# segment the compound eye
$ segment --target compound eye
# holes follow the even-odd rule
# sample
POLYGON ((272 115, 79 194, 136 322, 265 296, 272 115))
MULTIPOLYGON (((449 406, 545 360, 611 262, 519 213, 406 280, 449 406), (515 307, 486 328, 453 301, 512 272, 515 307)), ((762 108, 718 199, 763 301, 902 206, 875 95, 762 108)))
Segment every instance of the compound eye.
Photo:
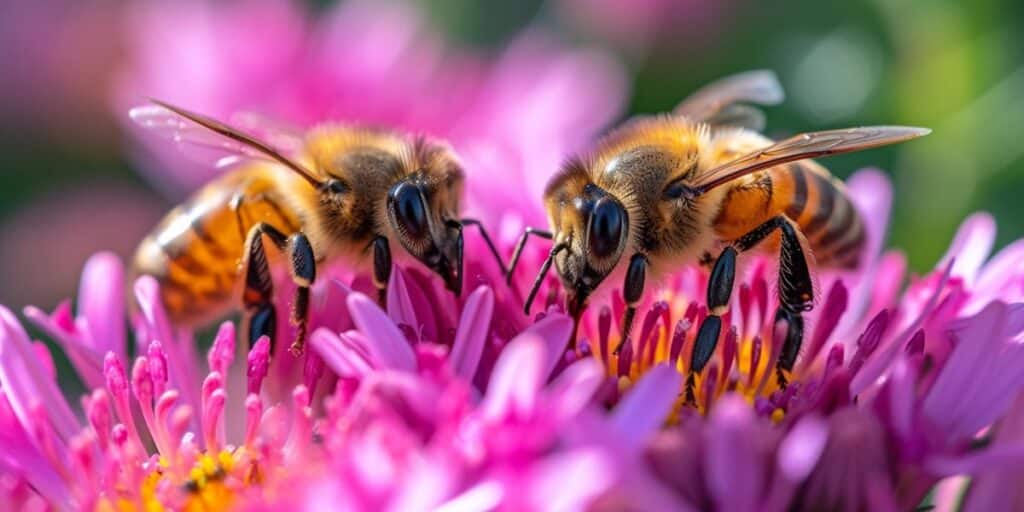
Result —
POLYGON ((426 237, 428 233, 428 224, 426 208, 423 197, 418 187, 408 183, 400 183, 392 189, 389 195, 389 203, 395 219, 399 225, 400 230, 408 237, 414 239, 421 239, 426 237))
POLYGON ((589 249, 596 258, 603 259, 613 256, 619 249, 625 232, 626 214, 623 208, 618 202, 608 199, 600 199, 596 203, 592 212, 588 237, 589 249))

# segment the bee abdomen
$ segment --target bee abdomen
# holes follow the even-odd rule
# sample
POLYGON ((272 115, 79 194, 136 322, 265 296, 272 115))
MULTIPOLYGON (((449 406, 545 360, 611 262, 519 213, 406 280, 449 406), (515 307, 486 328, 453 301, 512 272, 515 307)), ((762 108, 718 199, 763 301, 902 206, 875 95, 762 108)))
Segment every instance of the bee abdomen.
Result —
POLYGON ((857 265, 867 235, 861 217, 847 195, 843 184, 814 162, 799 162, 788 165, 784 173, 774 173, 776 179, 787 179, 791 181, 791 196, 785 209, 786 215, 796 221, 809 243, 819 265, 831 267, 849 268, 857 265))
POLYGON ((289 235, 298 229, 298 220, 288 207, 269 194, 270 183, 264 183, 256 173, 242 171, 208 184, 187 202, 171 211, 150 235, 142 241, 136 253, 134 264, 136 273, 152 275, 160 284, 162 302, 172 322, 182 325, 201 324, 222 315, 231 308, 238 291, 239 276, 246 236, 250 228, 258 222, 268 222, 289 235))

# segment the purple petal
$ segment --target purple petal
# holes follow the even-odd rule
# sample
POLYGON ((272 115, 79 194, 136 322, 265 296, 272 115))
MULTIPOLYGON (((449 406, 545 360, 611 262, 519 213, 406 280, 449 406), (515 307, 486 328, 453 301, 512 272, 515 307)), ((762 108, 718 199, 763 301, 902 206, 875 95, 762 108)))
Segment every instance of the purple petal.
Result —
POLYGON ((952 266, 947 266, 943 274, 933 289, 928 300, 915 320, 898 334, 884 342, 884 346, 869 359, 851 381, 850 390, 854 395, 859 394, 876 382, 891 364, 896 356, 913 334, 919 330, 933 312, 944 289, 949 279, 952 266))
POLYGON ((1024 301, 1024 240, 1018 240, 998 252, 983 268, 976 282, 970 301, 970 305, 965 309, 971 314, 981 310, 984 306, 996 299, 1009 303, 1024 301))
POLYGON ((989 254, 995 241, 996 227, 995 221, 990 214, 982 212, 971 215, 960 226, 954 239, 946 253, 936 266, 936 269, 943 268, 952 261, 954 261, 952 275, 963 278, 969 283, 973 283, 978 273, 989 254))
POLYGON ((827 423, 819 418, 812 416, 807 416, 800 420, 781 443, 779 447, 777 464, 780 473, 793 483, 799 483, 810 474, 823 452, 828 436, 828 430, 827 423))
POLYGON ((770 486, 769 495, 766 501, 767 505, 762 510, 771 512, 787 510, 797 489, 811 473, 818 462, 824 450, 828 436, 828 423, 816 416, 806 416, 800 420, 780 443, 777 454, 775 479, 770 486))
POLYGON ((353 293, 347 298, 347 303, 354 322, 357 327, 371 342, 368 347, 376 361, 395 369, 412 372, 416 369, 415 355, 404 335, 392 321, 376 304, 363 294, 353 293))
POLYGON ((528 337, 536 337, 542 340, 546 348, 544 352, 546 361, 543 376, 545 380, 552 372, 564 353, 568 343, 573 327, 571 318, 565 315, 557 313, 551 313, 523 331, 509 342, 528 337))
POLYGON ((562 418, 567 418, 575 415, 585 407, 593 398, 596 392, 605 381, 605 377, 602 365, 591 357, 570 365, 556 377, 549 387, 548 393, 556 411, 562 418))
POLYGON ((545 377, 543 370, 546 361, 545 340, 534 334, 520 334, 505 347, 493 370, 481 408, 485 415, 492 418, 500 418, 510 414, 527 413, 533 410, 537 395, 544 383, 545 377))
POLYGON ((854 173, 846 182, 850 197, 855 206, 864 219, 868 237, 868 241, 865 251, 868 261, 876 258, 882 247, 886 234, 889 221, 892 203, 892 186, 890 180, 882 171, 872 168, 867 168, 854 173))
POLYGON ((1019 371, 1024 365, 1024 345, 1014 340, 1024 326, 1024 305, 1009 306, 995 301, 977 315, 960 321, 952 327, 955 346, 922 403, 922 413, 936 429, 952 440, 968 438, 1003 415, 1024 385, 1024 372, 1019 371))
POLYGON ((611 419, 613 427, 620 433, 628 449, 639 450, 662 425, 670 413, 679 393, 682 377, 673 366, 662 364, 650 369, 626 392, 625 396, 614 409, 611 419))
POLYGON ((92 348, 101 354, 111 351, 123 358, 125 354, 125 337, 124 270, 120 260, 114 253, 102 252, 92 256, 86 263, 81 276, 77 307, 79 314, 86 319, 92 348))
POLYGON ((471 382, 476 372, 489 330, 494 307, 494 297, 490 287, 481 286, 470 295, 464 307, 449 359, 456 374, 466 380, 471 382))
POLYGON ((748 404, 739 396, 730 394, 720 399, 712 410, 707 431, 707 450, 705 460, 707 485, 718 510, 756 510, 764 484, 763 462, 757 449, 756 416, 748 404))

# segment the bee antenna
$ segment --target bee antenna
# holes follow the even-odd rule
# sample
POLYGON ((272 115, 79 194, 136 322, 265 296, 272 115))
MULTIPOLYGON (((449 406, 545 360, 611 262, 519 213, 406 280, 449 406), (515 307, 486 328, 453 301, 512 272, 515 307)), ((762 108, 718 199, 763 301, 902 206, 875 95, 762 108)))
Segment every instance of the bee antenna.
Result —
POLYGON ((554 245, 544 261, 538 274, 534 281, 524 306, 524 314, 528 314, 534 300, 545 277, 549 272, 555 256, 562 251, 569 247, 564 243, 554 245))
POLYGON ((298 174, 316 188, 324 183, 307 169, 301 165, 288 158, 269 145, 228 125, 207 116, 195 113, 154 98, 148 98, 153 104, 168 110, 219 135, 249 147, 282 164, 298 174))

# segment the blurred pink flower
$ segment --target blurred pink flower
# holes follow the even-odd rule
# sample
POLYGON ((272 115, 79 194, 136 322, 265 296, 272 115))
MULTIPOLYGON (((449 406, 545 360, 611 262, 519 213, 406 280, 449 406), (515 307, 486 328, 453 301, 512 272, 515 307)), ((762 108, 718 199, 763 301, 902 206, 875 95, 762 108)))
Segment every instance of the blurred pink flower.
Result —
MULTIPOLYGON (((494 59, 446 44, 409 4, 351 0, 311 19, 297 3, 280 0, 249 0, 228 4, 192 0, 182 3, 145 2, 138 5, 128 26, 134 50, 125 66, 115 104, 119 113, 126 113, 129 107, 154 97, 227 120, 238 111, 252 111, 299 130, 327 120, 381 125, 448 139, 463 158, 468 174, 470 208, 489 217, 503 206, 536 204, 548 173, 617 115, 624 103, 625 79, 621 67, 599 52, 569 48, 539 31, 527 30, 494 59), (503 205, 473 203, 482 191, 490 199, 502 198, 503 205)), ((164 140, 154 140, 135 132, 148 151, 137 160, 152 178, 176 191, 191 190, 218 171, 209 165, 189 162, 164 140)))

